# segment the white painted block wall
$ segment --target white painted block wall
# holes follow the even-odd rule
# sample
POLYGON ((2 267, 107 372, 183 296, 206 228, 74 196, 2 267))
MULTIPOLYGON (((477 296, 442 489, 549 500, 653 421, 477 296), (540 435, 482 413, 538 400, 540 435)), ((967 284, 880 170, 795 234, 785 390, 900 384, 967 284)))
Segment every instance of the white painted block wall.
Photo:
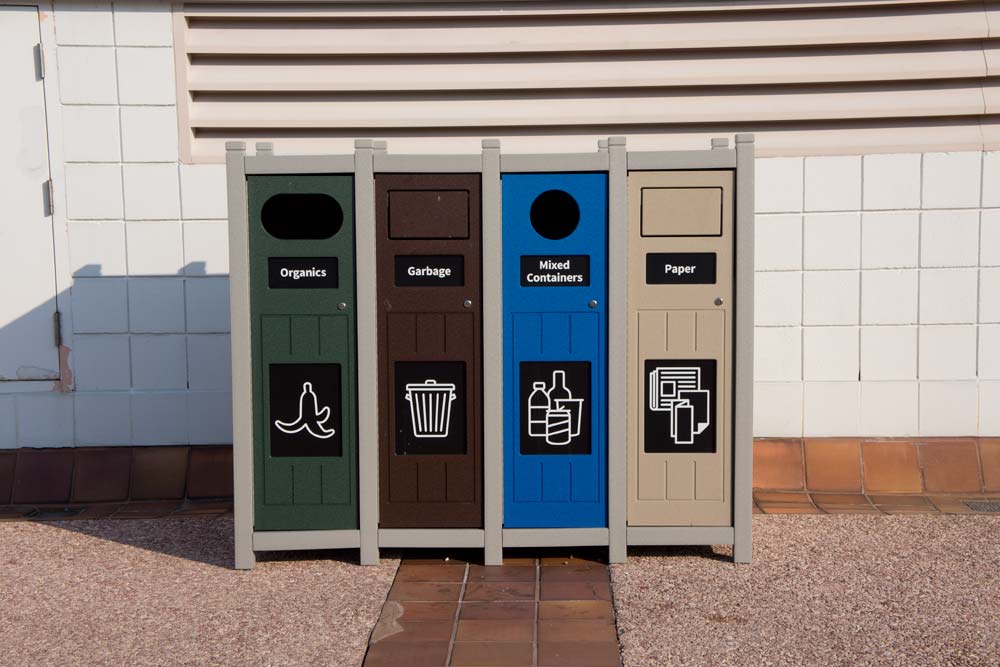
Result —
MULTIPOLYGON (((1000 435, 1000 153, 960 153, 770 158, 757 160, 755 434, 759 436, 831 436, 1000 435)), ((70 361, 76 392, 0 394, 0 447, 229 443, 231 434, 225 175, 223 165, 180 165, 170 15, 166 3, 57 2, 55 14, 59 100, 50 100, 49 114, 59 113, 63 142, 52 150, 64 167, 62 211, 68 231, 68 265, 73 276, 70 361)))
POLYGON ((63 200, 56 201, 57 213, 67 220, 73 329, 67 337, 76 389, 74 393, 32 392, 0 395, 0 447, 24 446, 210 444, 231 442, 228 263, 224 166, 220 165, 179 165, 171 15, 166 2, 57 2, 54 14, 60 99, 50 101, 49 114, 60 113, 62 143, 52 151, 64 164, 63 200))
POLYGON ((1000 152, 941 153, 757 159, 755 434, 759 436, 928 436, 997 435, 1000 417, 1000 215, 1000 152))

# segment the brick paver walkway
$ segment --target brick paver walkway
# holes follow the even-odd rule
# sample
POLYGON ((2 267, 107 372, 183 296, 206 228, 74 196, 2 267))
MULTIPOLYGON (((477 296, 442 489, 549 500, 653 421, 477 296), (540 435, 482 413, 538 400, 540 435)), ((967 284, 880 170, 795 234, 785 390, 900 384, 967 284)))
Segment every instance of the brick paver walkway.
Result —
POLYGON ((364 666, 368 667, 478 666, 535 667, 618 667, 621 663, 613 609, 608 568, 605 563, 584 557, 507 558, 503 566, 488 567, 460 560, 428 559, 404 559, 372 635, 364 666))

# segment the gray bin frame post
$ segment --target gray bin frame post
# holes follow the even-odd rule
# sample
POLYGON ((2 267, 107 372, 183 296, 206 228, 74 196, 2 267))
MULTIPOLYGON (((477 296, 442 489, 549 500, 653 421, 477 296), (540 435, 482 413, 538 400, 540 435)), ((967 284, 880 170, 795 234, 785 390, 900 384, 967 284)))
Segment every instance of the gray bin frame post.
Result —
MULTIPOLYGON (((366 174, 356 172, 356 164, 365 160, 364 148, 354 155, 324 156, 275 156, 271 142, 257 144, 256 155, 247 156, 245 142, 227 142, 226 151, 230 262, 230 292, 232 369, 235 569, 252 569, 255 563, 255 551, 361 548, 364 534, 367 538, 360 560, 365 564, 378 563, 378 554, 374 544, 374 530, 365 526, 363 513, 359 530, 326 530, 254 531, 253 436, 252 367, 249 280, 249 229, 246 178, 248 174, 352 174, 355 184, 358 265, 356 282, 358 293, 359 310, 371 309, 371 332, 374 333, 374 231, 367 231, 372 239, 371 262, 362 262, 365 204, 368 199, 369 221, 374 219, 372 193, 365 200, 357 195, 373 191, 370 166, 366 174)), ((377 513, 377 482, 373 492, 364 475, 365 438, 377 439, 377 430, 373 430, 374 419, 366 415, 364 403, 360 401, 358 430, 359 482, 359 512, 365 512, 365 497, 374 492, 376 501, 367 505, 377 513)), ((369 372, 359 346, 359 395, 365 386, 361 383, 366 376, 374 377, 374 369, 369 372)), ((362 325, 367 312, 363 311, 358 314, 359 341, 366 332, 362 325)), ((371 163, 371 141, 367 145, 367 161, 371 163)))
POLYGON ((734 344, 733 420, 732 501, 732 527, 629 527, 626 532, 628 545, 699 545, 732 544, 735 563, 750 563, 752 556, 752 458, 753 436, 754 242, 754 136, 750 134, 736 134, 734 150, 726 138, 712 138, 710 151, 627 152, 628 170, 677 170, 726 169, 735 171, 735 207, 734 344))
MULTIPOLYGON (((355 182, 363 180, 371 184, 371 193, 365 195, 371 202, 371 217, 365 223, 370 231, 370 264, 375 267, 374 176, 383 173, 407 174, 430 173, 480 173, 482 179, 483 263, 483 374, 487 378, 488 364, 497 363, 494 356, 502 351, 502 340, 497 344, 489 328, 492 311, 487 298, 492 288, 488 275, 491 245, 499 242, 486 235, 492 216, 496 215, 489 202, 491 181, 496 180, 495 188, 499 189, 499 171, 494 178, 484 165, 495 163, 500 144, 494 140, 485 140, 483 153, 456 155, 425 155, 393 154, 388 152, 386 142, 374 142, 373 171, 364 177, 359 171, 355 182)), ((503 444, 490 437, 490 411, 496 409, 490 404, 495 398, 489 391, 489 384, 484 382, 483 409, 484 428, 483 455, 483 528, 377 528, 377 543, 380 548, 466 548, 485 549, 489 560, 497 560, 500 519, 496 514, 497 506, 493 491, 496 471, 491 464, 496 447, 503 444)), ((371 432, 372 466, 374 470, 372 479, 373 491, 359 499, 361 503, 372 503, 377 522, 378 502, 378 428, 371 432)), ((377 323, 375 282, 373 269, 370 295, 372 328, 367 339, 359 333, 359 341, 377 341, 377 323)), ((372 356, 370 396, 377 396, 376 345, 367 345, 372 356)), ((502 438, 502 404, 500 410, 500 434, 502 438)), ((377 424, 373 408, 373 425, 377 424)), ((359 361, 359 374, 363 370, 359 361)))
MULTIPOLYGON (((615 276, 615 267, 625 264, 625 257, 616 258, 615 254, 624 252, 625 247, 616 247, 609 237, 608 288, 609 292, 608 407, 608 486, 606 490, 608 505, 608 528, 503 528, 502 533, 502 547, 550 547, 601 546, 609 548, 609 559, 613 562, 624 561, 625 541, 625 510, 624 391, 620 398, 613 397, 612 388, 619 385, 624 390, 625 379, 612 379, 617 373, 611 362, 620 354, 624 359, 624 336, 615 342, 611 334, 618 329, 612 322, 616 310, 611 307, 612 295, 619 289, 626 290, 626 274, 620 270, 615 276), (616 434, 620 437, 620 452, 613 453, 616 434), (621 419, 615 421, 616 408, 621 411, 621 419)), ((506 173, 591 172, 608 172, 608 223, 610 228, 617 219, 623 221, 622 215, 627 215, 627 195, 624 176, 624 137, 615 137, 610 140, 599 140, 597 151, 590 153, 500 155, 499 176, 506 173), (617 182, 610 169, 617 159, 621 173, 617 182), (616 183, 622 192, 615 194, 616 183)), ((500 506, 503 502, 502 455, 502 421, 499 427, 501 476, 499 482, 500 506)), ((499 194, 496 209, 498 216, 501 212, 499 194)), ((499 320, 502 324, 502 304, 500 300, 499 320)), ((502 277, 497 277, 497 282, 502 292, 502 277)), ((499 230, 501 221, 499 216, 496 221, 499 230)), ((502 344, 502 326, 499 330, 502 344)))
MULTIPOLYGON (((377 310, 374 179, 374 154, 376 142, 365 139, 355 140, 355 186, 356 302, 357 332, 358 396, 377 396, 378 384, 377 346, 369 343, 377 339, 377 310)), ((378 422, 377 401, 358 400, 358 469, 360 549, 360 561, 362 565, 377 565, 379 561, 378 526, 379 517, 378 422)))
POLYGON ((750 563, 752 558, 752 503, 753 427, 754 310, 754 248, 755 230, 754 177, 755 155, 753 134, 738 134, 734 137, 737 160, 736 189, 736 272, 735 329, 736 353, 735 357, 734 408, 734 561, 738 563, 750 563))
POLYGON ((625 563, 627 556, 627 400, 627 385, 626 381, 628 329, 627 310, 628 280, 628 208, 626 139, 620 135, 607 139, 609 155, 609 186, 608 343, 608 477, 609 563, 625 563))
MULTIPOLYGON (((503 283, 497 277, 502 275, 502 204, 500 174, 500 142, 496 139, 483 139, 482 145, 482 227, 483 275, 494 277, 483 282, 483 378, 503 378, 503 283)), ((502 551, 503 501, 504 494, 503 483, 503 382, 487 382, 483 388, 484 465, 483 486, 485 543, 484 561, 486 565, 502 565, 503 555, 502 551)))
POLYGON ((245 165, 246 143, 237 141, 226 142, 227 194, 229 224, 231 340, 232 372, 232 389, 235 569, 253 569, 255 562, 253 547, 254 504, 253 473, 251 354, 249 307, 249 249, 245 165))

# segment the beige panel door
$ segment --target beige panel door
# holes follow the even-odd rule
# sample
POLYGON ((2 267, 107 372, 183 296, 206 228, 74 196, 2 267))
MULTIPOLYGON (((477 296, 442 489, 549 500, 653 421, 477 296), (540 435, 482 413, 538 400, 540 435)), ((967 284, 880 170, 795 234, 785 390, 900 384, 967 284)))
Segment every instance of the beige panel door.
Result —
POLYGON ((731 171, 629 172, 629 233, 628 458, 628 524, 635 526, 731 526, 732 449, 731 416, 733 258, 733 175, 731 171))

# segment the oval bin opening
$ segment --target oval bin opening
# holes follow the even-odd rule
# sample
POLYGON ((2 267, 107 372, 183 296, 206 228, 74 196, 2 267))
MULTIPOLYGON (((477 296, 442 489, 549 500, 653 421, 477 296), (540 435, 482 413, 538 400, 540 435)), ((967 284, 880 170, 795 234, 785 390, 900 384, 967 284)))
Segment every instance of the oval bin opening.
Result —
POLYGON ((344 216, 342 208, 334 198, 326 194, 318 193, 301 194, 295 193, 284 193, 271 196, 264 204, 261 211, 261 221, 264 228, 271 236, 284 240, 309 240, 326 239, 335 235, 341 228, 344 216))
POLYGON ((533 202, 530 209, 530 219, 532 226, 539 235, 550 240, 559 240, 565 238, 574 232, 578 225, 580 217, 580 209, 574 197, 563 190, 548 190, 538 195, 533 202))

